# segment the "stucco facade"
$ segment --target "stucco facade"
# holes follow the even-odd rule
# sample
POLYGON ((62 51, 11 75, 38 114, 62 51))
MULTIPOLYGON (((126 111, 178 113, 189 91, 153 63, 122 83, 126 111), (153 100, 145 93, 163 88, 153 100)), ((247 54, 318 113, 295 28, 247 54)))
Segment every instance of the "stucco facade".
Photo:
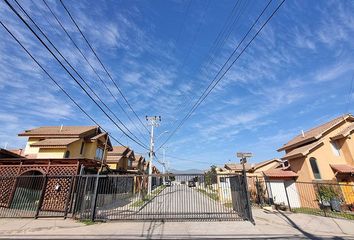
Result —
POLYGON ((305 132, 296 138, 297 141, 290 142, 280 149, 285 151, 285 155, 282 159, 288 161, 291 170, 298 174, 297 182, 310 182, 316 180, 348 182, 354 182, 354 177, 350 174, 343 174, 335 170, 335 166, 347 166, 349 168, 354 166, 353 156, 354 150, 354 146, 353 131, 349 130, 353 128, 354 118, 350 115, 340 117, 329 122, 323 128, 323 125, 305 132), (348 133, 344 137, 343 135, 344 131, 348 133), (318 171, 315 169, 317 164, 318 171))

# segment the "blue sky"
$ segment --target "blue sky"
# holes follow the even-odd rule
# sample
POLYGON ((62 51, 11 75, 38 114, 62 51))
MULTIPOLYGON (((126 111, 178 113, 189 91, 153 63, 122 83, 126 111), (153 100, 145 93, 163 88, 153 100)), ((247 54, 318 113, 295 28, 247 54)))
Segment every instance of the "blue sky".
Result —
MULTIPOLYGON (((300 132, 347 112, 353 112, 353 101, 349 101, 351 81, 354 73, 354 1, 304 1, 286 1, 286 2, 205 101, 167 144, 167 154, 181 158, 167 157, 172 168, 182 169, 195 168, 205 169, 212 164, 221 165, 229 161, 236 162, 235 152, 246 151, 255 153, 251 163, 282 156, 275 150, 300 132)), ((63 0, 131 104, 143 122, 145 115, 161 115, 162 121, 156 134, 171 130, 189 110, 191 100, 195 100, 213 78, 266 4, 266 1, 250 1, 240 0, 233 17, 239 12, 239 17, 230 28, 230 33, 215 51, 210 50, 218 34, 224 25, 234 6, 234 1, 193 0, 177 1, 75 1, 63 0)), ((16 148, 24 146, 26 140, 16 135, 23 130, 39 126, 52 125, 92 125, 93 123, 68 100, 2 28, 0 32, 0 114, 0 147, 16 148)), ((127 110, 134 122, 129 121, 60 28, 42 1, 19 1, 64 55, 138 138, 140 134, 134 125, 140 125, 116 90, 58 1, 48 1, 49 4, 100 75, 127 110)), ((123 143, 142 153, 147 152, 122 134, 83 93, 2 1, 0 7, 0 18, 59 82, 98 122, 123 143)), ((281 2, 272 1, 266 16, 281 2)), ((168 135, 164 133, 155 143, 158 147, 168 135)))

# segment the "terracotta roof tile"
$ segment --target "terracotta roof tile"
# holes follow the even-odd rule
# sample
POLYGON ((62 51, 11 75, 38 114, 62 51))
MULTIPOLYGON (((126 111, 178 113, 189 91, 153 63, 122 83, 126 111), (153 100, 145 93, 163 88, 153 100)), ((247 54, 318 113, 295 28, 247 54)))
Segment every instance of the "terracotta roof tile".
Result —
MULTIPOLYGON (((231 163, 229 164, 225 164, 224 168, 228 169, 226 170, 237 171, 242 171, 243 169, 243 168, 242 164, 231 163)), ((245 166, 246 171, 249 171, 247 170, 251 169, 251 165, 246 163, 245 166)))
POLYGON ((92 131, 98 128, 97 126, 46 126, 42 127, 36 128, 30 130, 26 130, 23 132, 18 135, 20 136, 79 136, 90 131, 92 131))
POLYGON ((279 165, 282 161, 279 159, 275 158, 273 159, 272 159, 264 161, 257 163, 253 166, 253 169, 256 169, 266 165, 275 161, 279 163, 279 165))
POLYGON ((313 149, 318 146, 322 144, 324 142, 318 141, 315 142, 310 144, 305 145, 301 147, 296 148, 290 151, 283 157, 281 159, 285 160, 288 159, 305 156, 313 149))
POLYGON ((354 123, 351 124, 346 128, 339 132, 336 136, 332 137, 332 139, 339 139, 345 137, 347 137, 354 129, 354 123))
POLYGON ((108 152, 108 155, 123 155, 126 151, 131 150, 127 147, 125 146, 113 146, 113 150, 108 152))
POLYGON ((337 172, 342 173, 354 173, 354 167, 346 164, 330 164, 331 168, 337 172))
POLYGON ((352 115, 348 114, 347 115, 341 116, 338 117, 332 120, 321 125, 304 132, 304 136, 301 134, 298 135, 278 149, 278 151, 282 151, 288 148, 293 147, 304 144, 304 143, 317 140, 322 137, 323 134, 335 126, 347 119, 349 119, 354 122, 354 118, 352 115))
POLYGON ((60 147, 67 146, 72 143, 77 141, 81 139, 79 138, 61 138, 55 139, 49 138, 44 140, 31 144, 31 146, 36 147, 60 147))
POLYGON ((271 170, 264 171, 263 174, 268 177, 277 178, 294 178, 299 176, 294 172, 289 170, 275 169, 269 169, 271 170))

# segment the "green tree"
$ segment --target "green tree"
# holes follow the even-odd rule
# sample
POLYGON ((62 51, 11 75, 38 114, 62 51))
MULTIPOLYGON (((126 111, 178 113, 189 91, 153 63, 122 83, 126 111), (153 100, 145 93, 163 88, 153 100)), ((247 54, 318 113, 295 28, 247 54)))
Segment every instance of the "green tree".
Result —
POLYGON ((208 186, 213 185, 211 184, 217 183, 217 177, 216 166, 214 165, 212 165, 209 170, 205 173, 205 184, 208 186))

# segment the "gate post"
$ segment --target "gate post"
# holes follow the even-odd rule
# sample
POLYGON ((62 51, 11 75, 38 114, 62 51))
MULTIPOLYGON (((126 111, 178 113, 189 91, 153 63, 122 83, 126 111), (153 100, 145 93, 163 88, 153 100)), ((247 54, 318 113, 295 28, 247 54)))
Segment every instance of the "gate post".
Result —
POLYGON ((245 164, 246 160, 244 157, 242 160, 243 169, 242 173, 243 176, 244 190, 246 194, 245 194, 247 199, 246 200, 246 204, 245 209, 247 213, 247 217, 249 221, 253 224, 255 224, 255 222, 253 218, 251 206, 250 201, 250 195, 248 189, 247 174, 246 176, 245 164))
POLYGON ((69 188, 68 195, 66 201, 65 208, 64 219, 68 218, 67 217, 69 205, 71 201, 69 200, 71 200, 73 187, 74 181, 74 176, 72 176, 71 179, 70 187, 69 188))
POLYGON ((95 220, 96 210, 97 202, 98 188, 99 180, 99 176, 97 173, 95 186, 93 200, 91 204, 91 221, 94 221, 95 220))
POLYGON ((41 189, 41 193, 40 197, 36 211, 35 217, 33 218, 37 219, 39 215, 39 212, 43 203, 45 193, 47 182, 47 174, 45 174, 44 177, 44 181, 41 189))

